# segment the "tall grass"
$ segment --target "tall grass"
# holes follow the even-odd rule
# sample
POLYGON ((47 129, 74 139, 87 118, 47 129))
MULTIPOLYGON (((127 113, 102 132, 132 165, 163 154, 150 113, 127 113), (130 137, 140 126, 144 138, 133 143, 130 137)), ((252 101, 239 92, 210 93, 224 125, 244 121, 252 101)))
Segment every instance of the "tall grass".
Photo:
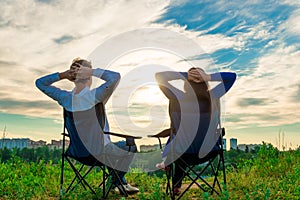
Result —
POLYGON ((230 199, 300 199, 300 151, 288 151, 282 152, 275 148, 270 144, 263 144, 262 148, 258 152, 256 158, 240 163, 238 170, 229 170, 228 175, 228 186, 227 184, 230 199))
MULTIPOLYGON (((300 151, 280 151, 269 144, 263 144, 262 148, 251 158, 240 160, 235 167, 228 167, 227 172, 227 184, 220 196, 211 195, 193 187, 182 199, 300 199, 300 151)), ((18 157, 13 157, 5 163, 0 163, 0 199, 59 199, 59 187, 60 165, 42 161, 36 162, 24 162, 18 157)), ((134 172, 126 175, 128 182, 140 188, 140 193, 124 198, 118 194, 110 193, 108 199, 170 199, 165 193, 166 176, 159 177, 155 175, 149 175, 145 173, 140 173, 138 169, 134 172)), ((77 187, 73 192, 64 195, 63 199, 95 199, 101 195, 101 190, 96 188, 97 196, 93 195, 88 191, 84 191, 81 187, 77 187)), ((101 174, 95 170, 89 177, 89 181, 92 181, 95 186, 101 180, 101 174)), ((72 175, 71 169, 67 169, 65 173, 67 179, 71 179, 72 175)))

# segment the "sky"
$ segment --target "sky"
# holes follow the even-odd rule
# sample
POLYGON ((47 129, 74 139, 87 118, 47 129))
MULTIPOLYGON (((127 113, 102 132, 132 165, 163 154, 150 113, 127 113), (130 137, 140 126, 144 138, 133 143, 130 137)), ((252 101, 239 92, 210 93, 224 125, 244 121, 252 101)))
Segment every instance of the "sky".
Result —
MULTIPOLYGON (((35 80, 43 75, 66 70, 74 57, 90 58, 95 66, 121 72, 122 80, 107 105, 107 112, 111 130, 131 134, 140 135, 144 138, 137 143, 150 144, 156 142, 146 137, 168 127, 167 100, 158 89, 154 77, 155 72, 164 70, 187 71, 191 64, 199 65, 209 72, 224 71, 233 71, 237 73, 237 80, 222 102, 223 111, 222 126, 226 127, 226 138, 237 138, 239 143, 260 143, 264 141, 280 147, 294 148, 300 145, 300 75, 300 2, 292 0, 238 0, 234 1, 224 0, 213 1, 207 0, 199 1, 193 0, 103 0, 87 1, 81 0, 71 3, 67 0, 1 0, 0 5, 0 70, 1 74, 0 85, 0 130, 6 130, 2 137, 11 138, 30 138, 34 140, 44 140, 59 139, 62 131, 62 110, 58 104, 35 88, 35 80), (127 127, 128 123, 134 126, 127 127)), ((66 81, 61 81, 56 85, 71 91, 73 85, 66 81)), ((93 86, 99 85, 99 81, 94 79, 93 86)))

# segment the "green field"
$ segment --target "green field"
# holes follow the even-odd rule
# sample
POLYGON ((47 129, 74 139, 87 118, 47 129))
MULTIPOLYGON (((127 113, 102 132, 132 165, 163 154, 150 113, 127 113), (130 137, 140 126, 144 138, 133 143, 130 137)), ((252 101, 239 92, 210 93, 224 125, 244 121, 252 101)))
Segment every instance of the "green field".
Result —
MULTIPOLYGON (((270 144, 265 144, 256 152, 246 152, 232 151, 226 152, 227 180, 227 184, 223 193, 219 196, 205 193, 194 187, 181 199, 282 199, 300 199, 300 150, 283 151, 279 151, 270 144)), ((40 157, 36 162, 28 161, 18 155, 12 154, 9 159, 1 162, 0 167, 0 199, 59 199, 59 188, 60 164, 48 159, 43 159, 40 157)), ((139 173, 137 168, 135 173, 129 173, 126 177, 129 183, 134 183, 142 192, 125 198, 115 193, 109 193, 109 199, 169 199, 165 193, 166 177, 161 173, 153 174, 139 173)), ((84 191, 81 187, 77 187, 73 192, 64 195, 62 199, 97 199, 97 196, 92 194, 88 191, 84 191)), ((101 179, 101 174, 96 170, 88 177, 96 186, 101 179)), ((66 172, 66 176, 71 178, 72 173, 69 168, 66 172)), ((99 197, 101 197, 101 189, 96 189, 99 197)))

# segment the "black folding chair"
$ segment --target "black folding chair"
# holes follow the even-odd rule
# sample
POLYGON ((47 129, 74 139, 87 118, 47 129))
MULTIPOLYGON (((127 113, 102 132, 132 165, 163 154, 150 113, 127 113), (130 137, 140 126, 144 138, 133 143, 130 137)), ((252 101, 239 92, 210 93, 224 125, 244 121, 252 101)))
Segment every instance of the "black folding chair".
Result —
MULTIPOLYGON (((117 171, 113 168, 113 164, 109 167, 105 164, 101 162, 91 154, 81 140, 76 128, 74 116, 75 112, 74 113, 64 110, 64 126, 62 135, 63 137, 62 162, 61 170, 60 187, 60 196, 69 192, 79 185, 80 185, 86 190, 90 190, 94 194, 96 194, 95 188, 86 180, 91 171, 96 167, 99 167, 102 174, 102 181, 96 186, 102 188, 102 198, 104 199, 107 197, 113 186, 114 185, 110 183, 108 187, 107 186, 109 178, 113 175, 118 179, 117 182, 120 183, 116 185, 121 192, 124 196, 128 196, 128 194, 123 186, 120 178, 118 175, 117 171), (73 179, 69 182, 68 186, 64 186, 64 180, 65 160, 68 163, 75 175, 73 179), (66 149, 66 139, 69 138, 69 145, 66 149)), ((75 114, 83 115, 84 116, 79 118, 83 119, 91 112, 95 112, 97 117, 96 122, 98 122, 103 131, 105 120, 105 116, 103 104, 100 103, 92 108, 86 111, 80 111, 75 114)), ((135 145, 134 139, 138 139, 142 137, 129 136, 117 133, 107 132, 103 132, 98 134, 108 134, 126 139, 126 144, 130 150, 131 147, 135 145)), ((99 145, 104 145, 104 140, 99 141, 99 145)), ((105 159, 109 162, 113 162, 115 160, 105 159)), ((111 157, 108 154, 107 157, 111 157)), ((87 134, 89 134, 87 129, 87 134)))
MULTIPOLYGON (((225 134, 225 128, 221 128, 217 130, 219 132, 220 136, 217 142, 211 151, 203 158, 199 159, 197 154, 184 154, 177 159, 177 160, 166 167, 167 184, 166 189, 166 194, 170 195, 171 199, 179 199, 190 189, 193 184, 197 185, 199 188, 205 192, 215 193, 219 195, 222 189, 220 178, 220 170, 223 174, 223 183, 226 184, 226 177, 224 161, 223 146, 223 137, 225 134), (175 168, 175 165, 184 171, 184 176, 179 180, 182 180, 186 177, 191 181, 184 190, 180 193, 177 198, 174 192, 174 185, 176 184, 173 180, 175 168), (210 173, 210 177, 208 173, 204 176, 213 179, 209 183, 203 175, 209 171, 210 173), (203 168, 199 171, 194 168, 199 166, 200 164, 203 168)), ((172 137, 172 130, 173 129, 169 128, 155 135, 149 135, 149 137, 153 137, 158 139, 162 150, 161 138, 172 137)))

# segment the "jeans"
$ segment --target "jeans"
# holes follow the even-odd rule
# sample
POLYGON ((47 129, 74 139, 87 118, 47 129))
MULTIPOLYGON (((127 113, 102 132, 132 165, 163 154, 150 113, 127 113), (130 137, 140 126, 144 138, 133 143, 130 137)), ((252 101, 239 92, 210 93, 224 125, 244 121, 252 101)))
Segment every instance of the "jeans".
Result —
MULTIPOLYGON (((137 148, 135 144, 133 145, 135 146, 130 146, 130 147, 126 145, 126 141, 120 141, 113 143, 113 144, 120 148, 124 150, 129 151, 134 153, 137 152, 137 148)), ((120 179, 122 184, 127 184, 125 177, 125 175, 127 172, 115 170, 118 175, 120 179)), ((123 165, 127 165, 129 166, 133 158, 132 156, 132 159, 128 159, 128 158, 118 160, 118 162, 122 164, 123 165)), ((119 185, 120 184, 117 177, 116 177, 114 173, 112 176, 112 184, 117 185, 119 185)), ((111 171, 113 169, 110 168, 108 168, 111 173, 111 171)))

